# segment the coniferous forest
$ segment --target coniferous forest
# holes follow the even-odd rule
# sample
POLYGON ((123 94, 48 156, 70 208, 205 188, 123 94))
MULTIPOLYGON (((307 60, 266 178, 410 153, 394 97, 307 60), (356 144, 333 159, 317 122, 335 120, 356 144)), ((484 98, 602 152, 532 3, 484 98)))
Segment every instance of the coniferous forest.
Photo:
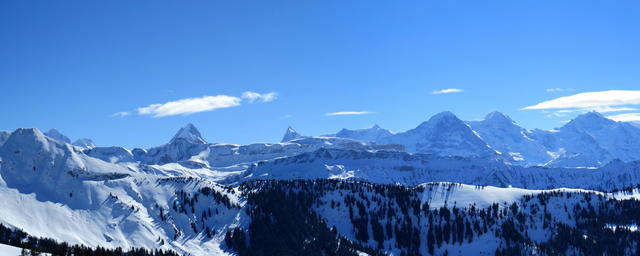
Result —
MULTIPOLYGON (((553 190, 524 196, 512 202, 494 203, 484 206, 451 202, 436 207, 421 199, 423 195, 436 189, 453 190, 460 184, 452 183, 435 183, 412 187, 374 184, 360 181, 319 180, 251 181, 240 184, 238 188, 246 202, 243 207, 231 202, 228 197, 213 189, 205 187, 191 193, 181 190, 177 191, 172 209, 158 211, 161 221, 180 215, 190 216, 194 233, 210 237, 217 231, 209 229, 207 222, 218 217, 218 209, 241 209, 250 219, 249 225, 230 228, 224 232, 223 247, 230 253, 240 255, 381 255, 462 255, 477 250, 478 254, 495 255, 626 255, 640 253, 640 236, 636 224, 640 222, 640 201, 633 199, 612 199, 599 192, 553 190), (201 209, 194 203, 208 198, 213 208, 201 209)), ((72 245, 46 238, 33 237, 20 230, 0 225, 0 243, 57 255, 180 255, 172 251, 137 248, 91 248, 81 245, 72 245)), ((630 188, 617 193, 632 193, 630 188)), ((185 231, 177 231, 177 237, 185 231)))
POLYGON ((640 254, 640 234, 632 229, 640 220, 640 201, 608 199, 594 192, 547 192, 526 196, 514 202, 502 204, 494 203, 486 207, 449 205, 445 207, 432 207, 426 202, 421 202, 419 195, 431 186, 421 186, 410 188, 397 185, 380 185, 363 182, 344 182, 329 180, 301 181, 258 181, 246 183, 241 186, 248 199, 247 213, 253 218, 247 229, 228 230, 225 241, 227 246, 241 255, 354 255, 358 252, 365 252, 371 255, 380 255, 391 252, 395 255, 449 255, 470 252, 467 245, 495 244, 492 255, 617 255, 640 254), (348 224, 340 228, 331 225, 332 221, 322 218, 318 213, 343 212, 348 224))

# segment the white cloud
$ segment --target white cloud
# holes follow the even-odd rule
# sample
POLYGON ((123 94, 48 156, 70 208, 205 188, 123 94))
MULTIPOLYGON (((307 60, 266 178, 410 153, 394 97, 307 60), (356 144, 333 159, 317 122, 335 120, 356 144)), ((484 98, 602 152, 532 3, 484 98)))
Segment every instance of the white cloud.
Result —
MULTIPOLYGON (((553 116, 560 117, 562 117, 566 116, 571 113, 575 112, 577 111, 571 110, 560 110, 553 112, 553 116)), ((548 115, 548 117, 553 117, 550 115, 548 115)))
POLYGON ((629 110, 631 108, 613 108, 610 106, 632 105, 636 105, 640 104, 640 90, 608 90, 610 91, 586 92, 558 98, 522 108, 522 110, 534 110, 557 109, 570 109, 593 110, 599 111, 599 109, 608 112, 629 110))
POLYGON ((615 121, 629 122, 634 121, 640 121, 640 113, 626 113, 624 114, 615 115, 611 116, 608 116, 606 117, 615 121))
POLYGON ((439 94, 456 93, 463 92, 463 90, 462 89, 452 88, 447 88, 449 89, 436 90, 432 91, 432 94, 439 94))
POLYGON ((112 117, 123 117, 127 116, 131 114, 130 112, 126 112, 122 111, 124 112, 117 112, 109 116, 112 117))
POLYGON ((636 108, 626 107, 618 107, 600 106, 602 107, 586 108, 586 111, 594 111, 602 113, 615 112, 629 111, 633 111, 637 110, 636 108))
POLYGON ((285 114, 287 115, 284 115, 278 118, 281 119, 288 119, 294 117, 290 114, 285 114))
POLYGON ((550 88, 546 89, 546 92, 558 92, 571 91, 575 91, 575 89, 571 88, 550 88))
POLYGON ((242 94, 242 98, 247 99, 250 103, 254 103, 255 101, 262 102, 270 102, 276 99, 277 97, 277 93, 273 92, 262 94, 254 92, 248 91, 247 91, 242 94))
POLYGON ((187 98, 160 104, 152 104, 148 106, 139 108, 137 110, 138 114, 145 115, 153 115, 153 117, 160 117, 176 115, 187 115, 200 112, 211 111, 217 109, 233 107, 240 105, 241 99, 237 97, 225 95, 219 95, 215 96, 206 96, 195 98, 187 98))
POLYGON ((375 112, 365 111, 344 111, 342 112, 338 112, 328 113, 325 115, 330 116, 334 116, 351 115, 359 115, 372 114, 375 112))

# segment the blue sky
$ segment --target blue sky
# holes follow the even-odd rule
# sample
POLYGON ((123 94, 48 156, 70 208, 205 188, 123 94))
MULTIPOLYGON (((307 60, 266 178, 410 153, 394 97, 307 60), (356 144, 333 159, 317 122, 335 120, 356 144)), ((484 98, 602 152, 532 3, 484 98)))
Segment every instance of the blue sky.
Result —
POLYGON ((13 130, 20 127, 55 128, 73 139, 88 137, 103 146, 149 147, 167 142, 179 128, 190 122, 196 125, 208 142, 250 143, 279 141, 288 124, 303 134, 312 135, 335 132, 341 128, 365 128, 375 123, 397 132, 412 128, 436 113, 449 109, 464 120, 480 119, 493 110, 504 112, 526 128, 554 128, 585 110, 609 108, 606 115, 626 114, 633 119, 637 99, 617 100, 620 95, 634 95, 627 92, 607 94, 608 101, 597 106, 575 107, 575 101, 599 99, 604 95, 580 95, 586 92, 639 89, 640 2, 633 1, 385 1, 196 1, 185 4, 173 1, 2 1, 0 10, 0 130, 13 130), (577 94, 574 98, 551 102, 552 109, 523 109, 546 101, 577 94), (446 89, 459 89, 463 91, 438 94, 433 92, 446 89), (350 115, 326 115, 343 111, 350 115), (119 112, 128 112, 126 116, 113 115, 119 112))

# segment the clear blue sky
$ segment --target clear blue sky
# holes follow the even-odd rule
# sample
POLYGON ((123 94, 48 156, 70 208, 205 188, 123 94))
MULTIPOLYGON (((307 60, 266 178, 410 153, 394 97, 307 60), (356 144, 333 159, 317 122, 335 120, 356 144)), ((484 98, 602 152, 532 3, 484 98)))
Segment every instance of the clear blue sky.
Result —
POLYGON ((291 125, 302 134, 315 135, 337 131, 341 128, 363 128, 376 124, 394 131, 403 131, 414 127, 435 113, 450 110, 464 120, 479 119, 494 109, 506 113, 526 128, 555 128, 579 113, 573 112, 560 116, 522 108, 560 97, 581 93, 616 89, 633 90, 640 88, 640 2, 636 1, 221 1, 188 2, 166 1, 1 1, 0 6, 0 130, 13 130, 20 127, 36 127, 44 131, 54 127, 73 139, 89 137, 102 146, 149 147, 167 142, 179 128, 190 122, 196 125, 208 142, 250 143, 279 141, 287 126, 291 125), (240 100, 237 106, 190 114, 159 117, 138 112, 138 108, 184 99, 227 94, 240 100), (278 94, 271 102, 250 101, 241 97, 245 91, 278 94), (345 111, 368 111, 373 113, 358 115, 325 115, 345 111), (463 92, 438 94, 433 91, 456 87, 463 92), (129 112, 129 116, 112 116, 118 112, 129 112), (572 89, 549 92, 550 88, 572 89))

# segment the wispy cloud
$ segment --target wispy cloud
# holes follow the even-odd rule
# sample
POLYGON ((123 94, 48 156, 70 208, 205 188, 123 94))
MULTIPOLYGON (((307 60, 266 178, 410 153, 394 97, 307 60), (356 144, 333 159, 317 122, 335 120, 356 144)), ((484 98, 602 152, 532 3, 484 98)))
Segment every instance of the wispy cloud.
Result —
POLYGON ((201 112, 210 111, 223 108, 228 108, 240 105, 241 99, 237 97, 225 95, 219 95, 215 96, 206 96, 194 98, 187 98, 159 104, 152 104, 148 106, 139 108, 137 110, 138 114, 143 115, 151 115, 154 117, 162 117, 176 115, 187 115, 201 112))
POLYGON ((273 92, 262 94, 254 92, 248 91, 247 91, 242 94, 242 98, 247 99, 249 103, 260 102, 270 102, 276 99, 277 97, 277 93, 273 92))
MULTIPOLYGON (((233 107, 241 105, 244 98, 250 103, 259 102, 269 102, 274 101, 277 97, 277 92, 272 92, 263 94, 249 91, 245 91, 240 97, 225 95, 207 96, 179 99, 181 100, 171 101, 165 103, 153 104, 143 107, 137 108, 136 112, 141 115, 150 115, 154 117, 161 117, 177 115, 186 115, 213 110, 233 107)), ((112 115, 113 116, 125 116, 130 114, 130 112, 119 112, 112 115)))
POLYGON ((553 116, 560 117, 568 116, 567 115, 577 111, 571 110, 559 110, 554 112, 551 114, 546 116, 550 118, 553 116))
POLYGON ((629 110, 629 108, 614 108, 611 106, 636 105, 640 104, 640 90, 610 90, 608 91, 588 92, 571 95, 541 102, 540 103, 522 108, 522 110, 534 110, 557 109, 571 109, 594 110, 598 111, 598 109, 610 112, 617 111, 622 111, 629 110))
POLYGON ((341 111, 343 112, 339 112, 327 113, 326 116, 334 116, 351 115, 361 115, 370 114, 374 114, 374 112, 366 111, 341 111))
POLYGON ((558 92, 571 91, 575 91, 575 89, 571 88, 550 88, 546 89, 546 92, 558 92))
POLYGON ((611 116, 607 116, 607 118, 617 121, 625 122, 640 121, 640 113, 626 113, 624 114, 615 115, 611 116))
POLYGON ((616 112, 629 111, 633 111, 637 110, 637 108, 625 107, 618 107, 600 106, 602 107, 597 107, 586 109, 589 111, 596 111, 601 113, 616 112))
POLYGON ((110 115, 110 117, 123 117, 127 116, 131 114, 132 113, 124 111, 122 112, 117 112, 110 115))
POLYGON ((550 112, 546 110, 542 110, 543 113, 547 114, 548 119, 549 118, 558 117, 563 117, 568 116, 573 113, 585 113, 591 111, 595 111, 601 113, 619 112, 628 111, 633 111, 637 110, 636 108, 624 107, 614 107, 604 106, 602 107, 598 107, 579 109, 563 109, 550 112))
POLYGON ((288 119, 294 117, 290 114, 285 114, 287 115, 280 116, 279 119, 288 119))
POLYGON ((436 90, 432 91, 432 94, 440 94, 455 93, 459 93, 464 91, 462 89, 452 88, 447 88, 449 89, 436 90))

